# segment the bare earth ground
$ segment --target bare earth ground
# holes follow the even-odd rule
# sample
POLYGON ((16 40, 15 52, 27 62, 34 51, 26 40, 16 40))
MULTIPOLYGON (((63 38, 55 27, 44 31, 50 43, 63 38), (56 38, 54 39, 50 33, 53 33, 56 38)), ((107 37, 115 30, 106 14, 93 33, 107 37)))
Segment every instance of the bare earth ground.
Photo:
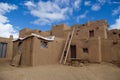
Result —
POLYGON ((89 64, 85 65, 82 67, 76 67, 64 65, 45 65, 34 67, 25 67, 19 68, 13 67, 8 64, 8 61, 5 61, 1 60, 3 61, 0 60, 0 80, 120 80, 120 67, 118 67, 114 65, 109 63, 95 64, 89 64))

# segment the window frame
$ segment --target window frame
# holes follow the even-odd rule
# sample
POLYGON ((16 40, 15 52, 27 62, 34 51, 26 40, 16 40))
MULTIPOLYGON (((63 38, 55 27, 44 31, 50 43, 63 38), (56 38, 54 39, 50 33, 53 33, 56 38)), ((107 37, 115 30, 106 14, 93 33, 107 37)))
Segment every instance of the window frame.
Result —
POLYGON ((48 42, 43 40, 41 40, 40 47, 41 48, 48 48, 48 42))
POLYGON ((89 30, 89 37, 94 37, 95 35, 94 30, 89 30))
POLYGON ((87 53, 88 55, 89 52, 88 48, 82 48, 83 52, 83 53, 87 53))

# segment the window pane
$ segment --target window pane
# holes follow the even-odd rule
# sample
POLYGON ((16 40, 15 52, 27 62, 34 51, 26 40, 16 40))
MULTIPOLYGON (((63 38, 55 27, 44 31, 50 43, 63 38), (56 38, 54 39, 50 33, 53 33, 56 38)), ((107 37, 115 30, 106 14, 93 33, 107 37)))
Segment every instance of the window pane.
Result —
POLYGON ((47 48, 47 42, 43 41, 41 41, 41 48, 47 48))

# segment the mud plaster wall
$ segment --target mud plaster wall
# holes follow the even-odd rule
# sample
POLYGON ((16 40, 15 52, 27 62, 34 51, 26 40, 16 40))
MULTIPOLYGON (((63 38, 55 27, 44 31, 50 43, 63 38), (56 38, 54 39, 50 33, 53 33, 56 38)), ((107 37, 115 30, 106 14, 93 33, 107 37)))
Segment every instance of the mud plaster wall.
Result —
POLYGON ((105 22, 99 22, 97 23, 91 23, 82 25, 78 25, 78 28, 77 26, 75 31, 74 38, 76 39, 82 39, 95 38, 102 37, 100 38, 106 39, 107 37, 107 26, 105 22), (90 31, 93 30, 94 32, 94 37, 90 37, 89 35, 89 31, 90 31))
MULTIPOLYGON (((76 45, 76 54, 77 58, 84 59, 82 60, 87 60, 91 62, 101 62, 101 41, 98 39, 90 39, 88 40, 78 40, 74 42, 72 42, 72 45, 76 45), (83 48, 88 48, 88 53, 83 52, 83 48)), ((70 53, 71 53, 71 52, 70 51, 70 53)))
POLYGON ((115 29, 113 30, 108 31, 108 38, 111 39, 120 39, 120 30, 115 29))
POLYGON ((50 35, 50 32, 43 32, 39 30, 35 29, 35 30, 28 29, 26 28, 22 30, 21 30, 19 34, 19 37, 23 37, 21 38, 31 35, 31 33, 34 33, 45 37, 50 35))
POLYGON ((5 43, 7 43, 6 56, 5 58, 7 58, 11 60, 12 59, 13 49, 13 44, 12 39, 14 38, 4 38, 0 37, 0 42, 5 43))
POLYGON ((106 40, 102 40, 102 47, 101 45, 102 49, 102 60, 105 61, 111 62, 112 61, 120 61, 120 40, 112 40, 108 39, 110 40, 107 39, 106 40))
POLYGON ((41 39, 39 39, 35 37, 34 36, 33 45, 33 54, 32 52, 33 56, 32 55, 33 59, 33 63, 32 61, 33 66, 44 64, 54 64, 58 63, 59 60, 62 53, 63 48, 64 40, 55 38, 55 40, 50 42, 48 42, 47 48, 41 48, 40 44, 41 46, 41 39))
POLYGON ((71 29, 71 28, 63 24, 61 25, 53 26, 51 32, 52 30, 52 35, 57 36, 55 37, 65 38, 65 40, 68 34, 69 31, 70 33, 71 29))

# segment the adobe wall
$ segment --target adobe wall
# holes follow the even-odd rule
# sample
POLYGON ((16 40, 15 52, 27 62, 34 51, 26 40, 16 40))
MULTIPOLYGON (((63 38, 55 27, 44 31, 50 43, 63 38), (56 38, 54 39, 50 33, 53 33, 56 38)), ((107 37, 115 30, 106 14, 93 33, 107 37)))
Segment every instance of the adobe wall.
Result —
POLYGON ((30 34, 26 32, 30 32, 31 30, 27 28, 20 30, 19 33, 19 37, 25 37, 29 35, 30 34))
POLYGON ((70 33, 71 29, 71 28, 64 24, 59 25, 53 26, 51 31, 53 36, 54 36, 62 38, 66 38, 68 34, 69 31, 70 33))
POLYGON ((84 60, 87 60, 91 62, 101 62, 101 40, 99 37, 98 39, 94 39, 84 40, 79 40, 79 39, 74 42, 73 41, 71 45, 76 45, 76 54, 77 58, 84 60), (88 49, 88 53, 85 53, 83 50, 83 48, 87 48, 88 49))
POLYGON ((120 61, 120 40, 119 40, 105 39, 107 40, 102 40, 102 60, 105 61, 109 62, 114 61, 120 61))
POLYGON ((111 39, 120 39, 120 30, 116 29, 112 29, 114 30, 109 30, 108 33, 108 38, 111 39))
POLYGON ((42 40, 35 37, 34 37, 32 45, 33 44, 32 60, 32 64, 33 66, 45 64, 57 64, 60 58, 63 48, 64 40, 63 39, 55 38, 55 40, 53 41, 48 42, 48 44, 46 48, 41 48, 41 42, 42 40))
POLYGON ((102 37, 100 38, 106 39, 107 38, 107 34, 108 26, 105 20, 99 20, 101 21, 89 22, 85 23, 87 24, 78 25, 76 28, 74 38, 77 39, 82 39, 95 38, 102 37), (90 35, 89 31, 94 31, 94 37, 90 37, 90 35))
POLYGON ((10 36, 10 38, 6 38, 0 37, 0 42, 4 43, 8 43, 7 44, 6 57, 4 57, 11 60, 12 59, 13 49, 13 44, 12 39, 13 41, 13 36, 10 36))
POLYGON ((13 50, 13 57, 17 55, 18 54, 20 54, 18 48, 19 50, 18 46, 20 42, 22 42, 21 47, 21 55, 22 53, 21 58, 20 64, 22 65, 29 66, 33 65, 32 64, 32 37, 28 38, 26 38, 26 39, 22 41, 18 40, 19 41, 14 41, 13 48, 14 52, 13 50))
POLYGON ((38 30, 37 29, 33 30, 26 28, 24 29, 22 29, 19 33, 19 37, 23 37, 21 38, 26 37, 30 35, 32 34, 30 33, 34 33, 45 37, 50 35, 50 33, 49 32, 45 32, 38 30))

